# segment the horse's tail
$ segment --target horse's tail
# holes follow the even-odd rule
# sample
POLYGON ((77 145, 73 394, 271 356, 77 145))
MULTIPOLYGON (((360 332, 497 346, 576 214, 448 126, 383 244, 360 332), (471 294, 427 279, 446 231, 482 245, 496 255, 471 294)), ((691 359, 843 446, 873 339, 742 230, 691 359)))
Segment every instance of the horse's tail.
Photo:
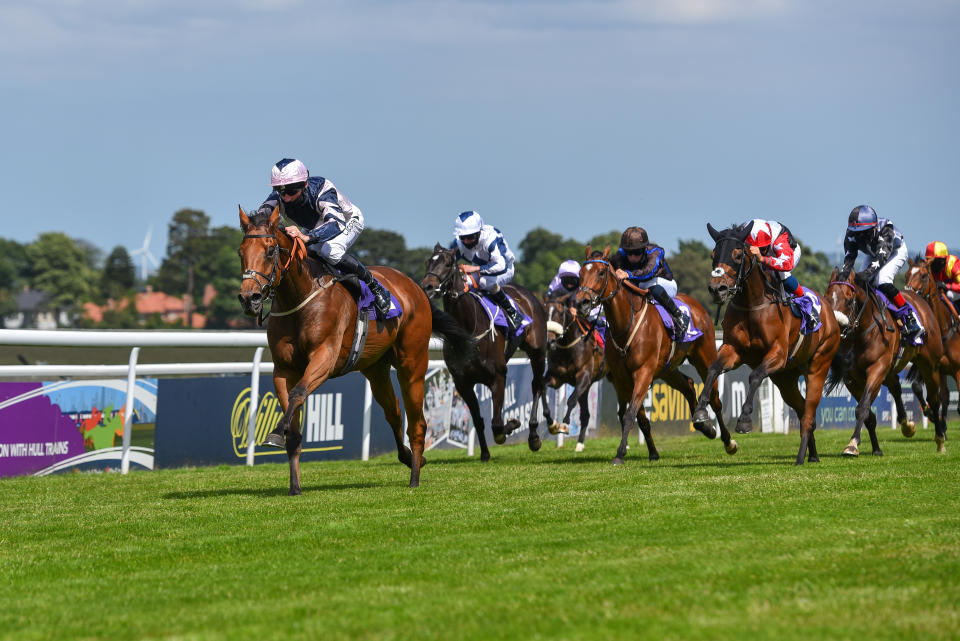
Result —
POLYGON ((855 356, 852 348, 838 350, 831 364, 824 386, 823 396, 827 396, 843 381, 847 374, 853 368, 855 356))
POLYGON ((432 331, 453 347, 452 354, 459 364, 464 364, 469 361, 477 348, 477 341, 474 336, 462 328, 455 317, 431 304, 432 318, 432 331))
POLYGON ((904 376, 905 380, 912 385, 921 381, 921 373, 919 369, 915 364, 916 363, 911 362, 904 376))

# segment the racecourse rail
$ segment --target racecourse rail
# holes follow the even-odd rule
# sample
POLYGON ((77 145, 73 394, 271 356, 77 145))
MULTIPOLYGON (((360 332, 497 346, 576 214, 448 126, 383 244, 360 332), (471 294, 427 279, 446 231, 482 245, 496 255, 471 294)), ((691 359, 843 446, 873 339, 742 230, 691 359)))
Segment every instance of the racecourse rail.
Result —
MULTIPOLYGON (((273 363, 262 362, 263 349, 267 346, 266 331, 179 331, 139 330, 130 331, 3 329, 0 333, 0 345, 17 345, 75 347, 130 347, 131 351, 127 365, 14 365, 0 366, 0 378, 58 376, 83 377, 127 375, 121 463, 121 473, 128 474, 130 461, 130 445, 136 375, 149 376, 191 374, 251 373, 251 399, 250 416, 247 427, 248 433, 247 465, 252 466, 254 461, 255 438, 253 438, 259 394, 259 374, 273 372, 273 363), (191 363, 137 364, 140 347, 247 347, 255 349, 251 361, 191 363)), ((370 413, 372 406, 372 395, 368 382, 365 389, 363 418, 363 461, 369 458, 370 434, 370 413)), ((443 342, 436 338, 430 338, 429 350, 440 350, 443 342)))

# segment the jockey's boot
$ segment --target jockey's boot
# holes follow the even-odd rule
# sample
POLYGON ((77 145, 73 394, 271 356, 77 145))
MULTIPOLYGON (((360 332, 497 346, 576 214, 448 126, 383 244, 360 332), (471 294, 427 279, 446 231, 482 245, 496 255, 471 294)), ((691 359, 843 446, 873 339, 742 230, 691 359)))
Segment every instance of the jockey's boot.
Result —
POLYGON ((510 302, 505 292, 502 288, 498 288, 495 292, 488 292, 488 297, 504 311, 505 316, 508 326, 508 338, 512 339, 515 335, 517 331, 522 325, 523 319, 519 312, 510 302))
POLYGON ((374 297, 374 306, 379 314, 385 318, 390 308, 391 300, 389 292, 381 285, 356 257, 349 253, 345 253, 337 265, 341 270, 355 275, 367 285, 371 291, 374 297))
POLYGON ((919 319, 913 306, 908 304, 898 310, 898 315, 903 324, 905 338, 912 341, 922 333, 924 329, 919 319))
POLYGON ((681 341, 685 335, 689 327, 689 320, 677 306, 673 300, 662 286, 657 285, 650 288, 650 293, 671 316, 674 323, 674 340, 681 341))
POLYGON ((798 282, 792 295, 795 306, 805 318, 808 327, 812 328, 817 326, 820 322, 820 317, 818 312, 813 304, 812 300, 808 299, 804 304, 800 304, 800 299, 804 297, 804 292, 802 287, 798 282))

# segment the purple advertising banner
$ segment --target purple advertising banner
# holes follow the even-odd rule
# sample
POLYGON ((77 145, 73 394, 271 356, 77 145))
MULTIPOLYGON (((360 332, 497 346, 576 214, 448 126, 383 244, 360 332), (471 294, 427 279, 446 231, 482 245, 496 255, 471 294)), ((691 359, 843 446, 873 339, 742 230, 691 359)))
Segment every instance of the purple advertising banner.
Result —
POLYGON ((58 406, 54 405, 48 397, 42 394, 43 387, 42 383, 3 383, 0 387, 0 403, 17 398, 24 399, 2 409, 0 424, 0 476, 9 476, 31 474, 85 452, 84 439, 73 420, 62 414, 58 406))

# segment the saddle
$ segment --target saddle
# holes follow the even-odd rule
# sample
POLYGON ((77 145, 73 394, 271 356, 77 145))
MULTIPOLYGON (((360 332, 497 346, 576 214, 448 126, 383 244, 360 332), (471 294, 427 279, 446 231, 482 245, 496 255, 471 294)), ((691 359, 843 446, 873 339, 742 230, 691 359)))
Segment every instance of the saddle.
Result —
MULTIPOLYGON (((490 300, 482 291, 470 288, 469 294, 477 298, 492 324, 492 327, 498 330, 506 336, 508 325, 503 311, 497 304, 490 300)), ((523 320, 521 325, 516 332, 516 337, 522 335, 526 329, 532 322, 532 318, 524 313, 516 303, 515 299, 504 291, 509 301, 520 314, 523 320)))

